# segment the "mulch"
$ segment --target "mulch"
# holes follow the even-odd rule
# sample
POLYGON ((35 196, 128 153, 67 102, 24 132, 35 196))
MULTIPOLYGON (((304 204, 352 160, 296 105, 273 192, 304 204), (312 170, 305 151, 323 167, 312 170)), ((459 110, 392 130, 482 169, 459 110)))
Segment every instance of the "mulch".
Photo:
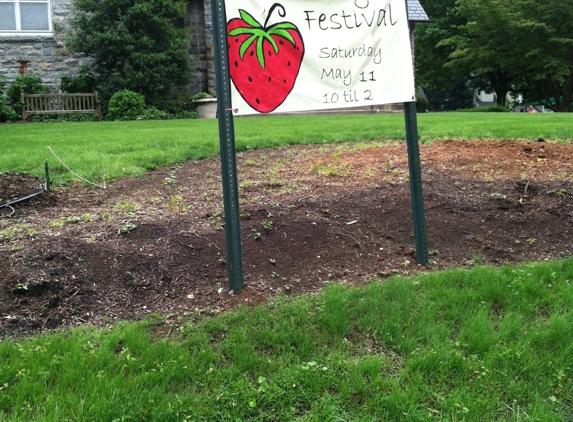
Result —
MULTIPOLYGON (((242 245, 245 289, 239 296, 229 293, 219 158, 181 163, 149 173, 145 179, 124 178, 101 190, 73 183, 0 210, 0 338, 34 334, 86 324, 101 325, 158 314, 174 324, 197 315, 212 315, 239 305, 255 305, 278 295, 295 295, 315 292, 332 283, 355 285, 379 278, 482 264, 496 265, 563 258, 572 252, 573 146, 546 142, 506 140, 505 141, 439 141, 421 147, 424 191, 430 266, 419 265, 416 260, 406 145, 382 142, 320 146, 298 146, 238 153, 242 245)), ((0 205, 39 192, 43 181, 25 174, 1 173, 0 178, 0 205)))

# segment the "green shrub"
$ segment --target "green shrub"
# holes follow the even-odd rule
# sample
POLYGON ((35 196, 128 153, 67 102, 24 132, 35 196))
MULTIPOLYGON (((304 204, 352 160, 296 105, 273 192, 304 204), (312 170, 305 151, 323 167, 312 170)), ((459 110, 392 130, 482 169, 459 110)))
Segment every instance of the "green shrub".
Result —
POLYGON ((167 112, 160 110, 153 106, 146 108, 139 116, 142 120, 166 120, 170 118, 170 116, 167 112))
POLYGON ((38 76, 32 75, 21 75, 12 83, 7 92, 8 97, 10 100, 13 108, 16 113, 21 114, 22 110, 21 98, 21 94, 41 94, 50 92, 49 88, 43 85, 41 80, 38 76))
POLYGON ((96 91, 96 79, 94 75, 87 66, 82 66, 79 71, 77 78, 71 78, 67 76, 62 76, 61 81, 61 90, 68 93, 92 93, 96 91))
POLYGON ((507 112, 511 111, 507 108, 503 106, 496 105, 494 106, 477 107, 468 109, 461 109, 455 111, 464 112, 507 112))
POLYGON ((143 96, 127 89, 114 94, 109 101, 107 118, 110 120, 136 120, 145 111, 145 100, 143 96))
POLYGON ((169 114, 178 114, 182 112, 191 111, 194 109, 193 98, 191 95, 185 94, 175 95, 167 96, 156 101, 154 105, 160 110, 164 111, 169 114))
POLYGON ((180 112, 168 115, 170 119, 193 119, 197 118, 197 112, 195 111, 180 111, 180 112))
POLYGON ((216 92, 209 92, 211 93, 205 92, 200 92, 192 96, 193 100, 197 100, 211 98, 216 98, 216 92))
POLYGON ((178 100, 180 110, 188 111, 192 111, 194 109, 195 105, 193 101, 195 97, 189 94, 179 95, 178 100))
POLYGON ((5 104, 5 100, 2 98, 0 98, 0 122, 12 122, 19 119, 20 116, 13 110, 5 104))
POLYGON ((18 114, 13 110, 6 104, 6 100, 4 97, 4 89, 7 83, 5 78, 0 74, 0 122, 10 122, 18 119, 18 114))
POLYGON ((152 106, 145 109, 138 117, 138 119, 145 120, 162 120, 185 119, 192 119, 197 118, 197 113, 194 111, 184 110, 180 110, 173 112, 169 112, 162 110, 160 110, 153 106, 152 106))
POLYGON ((34 115, 29 118, 29 122, 40 123, 38 122, 47 123, 75 122, 94 122, 99 120, 95 114, 52 114, 50 115, 34 115))

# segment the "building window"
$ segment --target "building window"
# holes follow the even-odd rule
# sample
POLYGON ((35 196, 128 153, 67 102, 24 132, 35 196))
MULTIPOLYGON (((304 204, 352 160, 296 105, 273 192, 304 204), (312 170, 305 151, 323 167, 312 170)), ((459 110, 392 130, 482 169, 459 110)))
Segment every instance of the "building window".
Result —
POLYGON ((50 0, 0 0, 0 35, 4 33, 16 34, 27 33, 43 33, 52 32, 51 23, 50 0))

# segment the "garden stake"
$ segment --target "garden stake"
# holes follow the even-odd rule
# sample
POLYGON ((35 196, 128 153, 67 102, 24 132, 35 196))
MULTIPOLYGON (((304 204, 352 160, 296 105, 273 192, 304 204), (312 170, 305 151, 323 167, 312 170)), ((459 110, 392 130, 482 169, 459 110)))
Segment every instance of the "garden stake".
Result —
POLYGON ((45 160, 45 168, 46 178, 45 189, 46 191, 50 191, 51 189, 51 183, 50 179, 49 170, 48 160, 45 160))

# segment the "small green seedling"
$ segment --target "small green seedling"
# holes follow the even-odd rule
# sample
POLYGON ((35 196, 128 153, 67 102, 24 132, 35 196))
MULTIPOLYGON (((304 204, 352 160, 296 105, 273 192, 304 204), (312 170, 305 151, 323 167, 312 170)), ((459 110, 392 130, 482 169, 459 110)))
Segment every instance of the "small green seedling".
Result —
POLYGON ((129 233, 134 230, 137 226, 131 223, 126 223, 125 225, 121 226, 118 230, 118 234, 125 234, 129 233))

